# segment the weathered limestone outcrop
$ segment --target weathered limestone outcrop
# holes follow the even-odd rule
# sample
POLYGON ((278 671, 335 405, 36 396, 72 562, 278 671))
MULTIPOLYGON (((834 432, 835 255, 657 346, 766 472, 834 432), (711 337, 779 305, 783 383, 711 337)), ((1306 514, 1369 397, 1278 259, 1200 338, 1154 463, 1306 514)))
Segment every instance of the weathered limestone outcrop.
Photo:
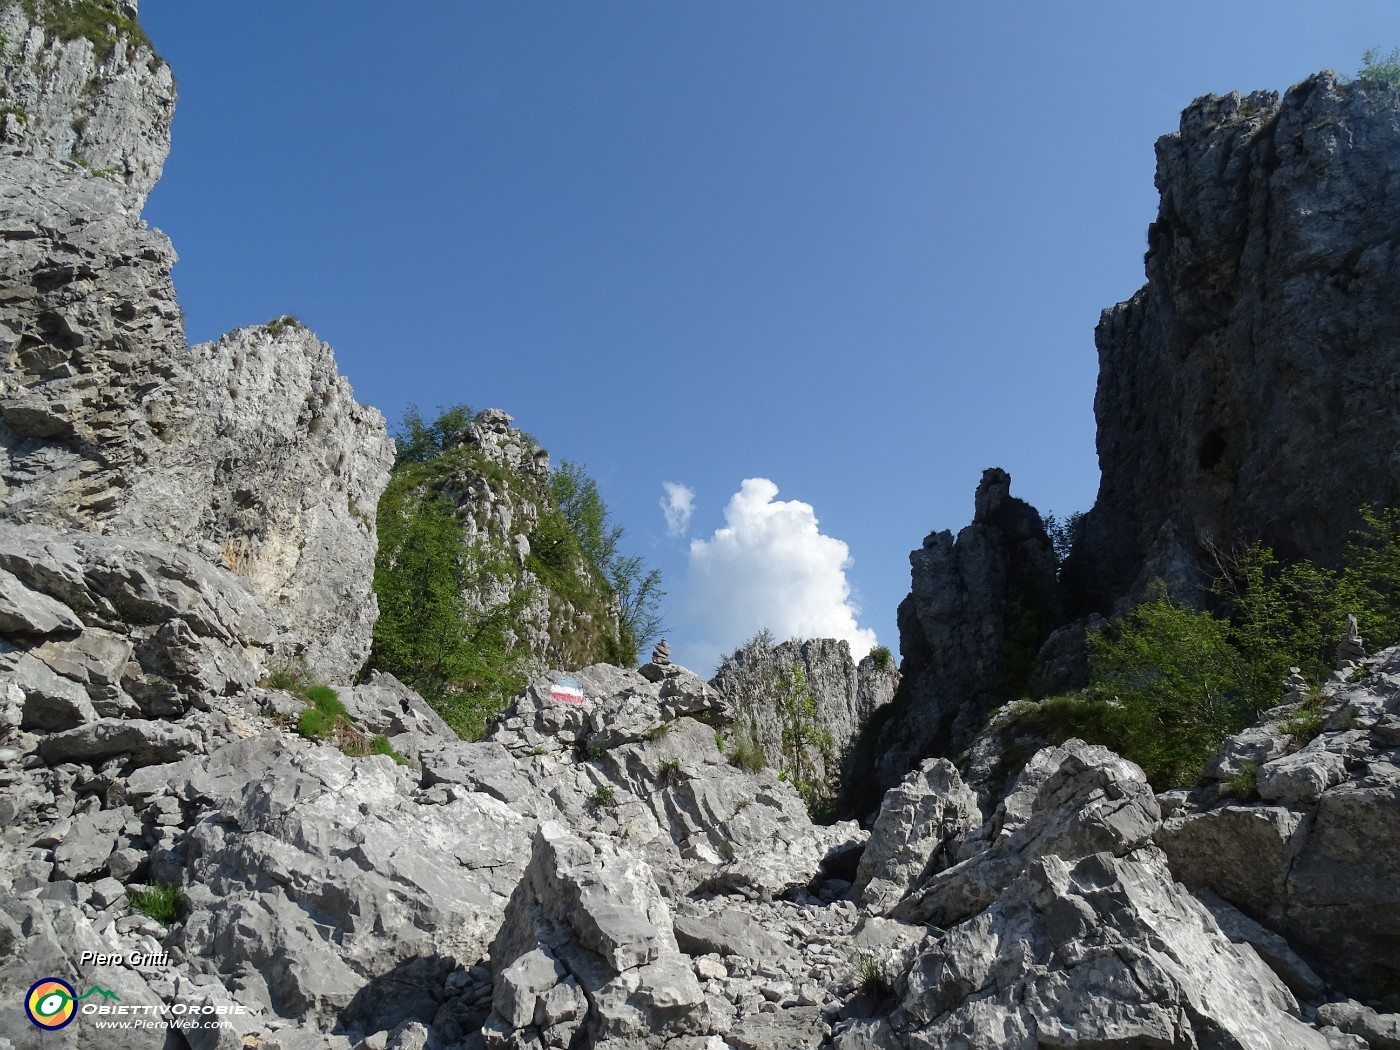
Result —
POLYGON ((1297 707, 1265 713, 1266 722, 1229 739, 1207 771, 1211 781, 1166 822, 1157 842, 1169 857, 1174 875, 1189 885, 1207 887, 1292 945, 1330 987, 1376 1006, 1399 1010, 1400 941, 1400 753, 1400 650, 1391 649, 1365 662, 1371 673, 1353 684, 1335 684, 1318 712, 1323 732, 1304 743, 1279 726, 1297 707))
POLYGON ((1202 97, 1183 112, 1180 130, 1157 141, 1160 212, 1149 232, 1145 286, 1132 299, 1105 312, 1095 335, 1101 361, 1096 406, 1101 486, 1065 572, 1075 612, 1108 612, 1124 600, 1137 600, 1153 577, 1163 577, 1181 598, 1194 598, 1202 581, 1203 545, 1229 548, 1260 538, 1285 556, 1336 564, 1361 503, 1400 504, 1400 480, 1391 463, 1400 428, 1394 411, 1400 258, 1392 232, 1400 223, 1400 200, 1392 190, 1400 132, 1394 88, 1322 72, 1286 91, 1202 97))
POLYGON ((394 456, 380 412, 357 403, 349 384, 338 372, 331 348, 293 319, 241 329, 189 351, 180 418, 167 428, 149 467, 129 482, 127 499, 103 527, 126 534, 149 534, 200 547, 243 578, 266 605, 285 616, 297 655, 324 677, 345 678, 357 672, 368 654, 377 605, 371 586, 376 540, 375 510, 394 456))
POLYGON ((793 670, 799 671, 815 712, 798 711, 800 718, 826 733, 825 746, 808 745, 805 749, 811 780, 822 785, 837 785, 843 755, 863 724, 893 698, 899 677, 892 661, 881 668, 873 655, 854 662, 846 642, 834 639, 790 640, 775 645, 760 637, 725 657, 709 685, 728 699, 741 729, 759 744, 770 766, 783 769, 788 764, 783 739, 785 720, 791 730, 792 717, 785 719, 781 707, 794 698, 793 670))
MULTIPOLYGON (((0 62, 8 92, 0 156, 0 514, 2 520, 161 540, 196 551, 246 577, 255 593, 286 617, 278 647, 286 657, 300 656, 325 676, 344 677, 358 670, 367 655, 376 608, 370 584, 375 543, 374 511, 393 458, 380 414, 356 403, 327 346, 289 319, 233 333, 214 343, 188 350, 170 276, 175 256, 166 238, 139 221, 140 206, 164 163, 174 99, 169 70, 145 47, 118 33, 110 54, 97 55, 86 37, 59 43, 28 23, 23 3, 0 5, 0 34, 14 43, 0 62), (88 165, 68 161, 82 150, 88 165)), ((128 25, 128 15, 108 2, 113 26, 128 25)))
POLYGON ((40 21, 32 25, 22 0, 9 0, 0 6, 0 79, 6 87, 0 102, 0 154, 32 157, 73 169, 84 168, 125 189, 133 212, 137 212, 159 177, 168 151, 176 91, 170 68, 154 53, 135 20, 136 0, 83 0, 87 7, 103 13, 94 21, 105 26, 96 39, 80 36, 60 41, 45 16, 56 0, 32 0, 40 21))
POLYGON ((1038 513, 1027 503, 1010 495, 1010 477, 1004 470, 986 470, 976 492, 974 521, 955 537, 947 531, 930 534, 910 556, 912 591, 899 607, 901 682, 894 701, 883 713, 883 720, 864 735, 852 760, 862 775, 849 777, 842 802, 851 812, 869 812, 883 794, 927 756, 955 756, 970 745, 994 706, 1016 696, 1029 683, 1036 652, 1060 617, 1054 550, 1038 513))
MULTIPOLYGON (((579 668, 606 659, 619 663, 635 661, 637 654, 623 651, 619 607, 605 580, 571 540, 570 528, 550 491, 550 455, 524 432, 512 426, 513 417, 498 408, 480 411, 455 434, 449 435, 439 455, 425 463, 411 463, 397 471, 390 491, 394 505, 410 509, 417 500, 442 498, 452 505, 461 527, 470 568, 463 573, 466 617, 476 623, 502 619, 506 624, 503 648, 515 667, 529 677, 551 668, 579 668)), ((378 554, 381 572, 393 562, 396 552, 387 545, 378 554)))

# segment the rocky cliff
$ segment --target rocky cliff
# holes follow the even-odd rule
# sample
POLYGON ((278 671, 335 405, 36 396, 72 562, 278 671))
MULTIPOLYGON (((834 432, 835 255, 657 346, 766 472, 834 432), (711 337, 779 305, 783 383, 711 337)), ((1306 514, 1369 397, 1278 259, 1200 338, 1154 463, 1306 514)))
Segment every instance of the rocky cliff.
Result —
POLYGON ((1335 564, 1363 501, 1390 506, 1400 502, 1400 476, 1393 467, 1400 423, 1394 410, 1400 313, 1394 291, 1400 276, 1400 200, 1394 191, 1400 135, 1396 88, 1323 72, 1284 92, 1202 97, 1184 111, 1179 130, 1156 143, 1160 212, 1149 232, 1145 285, 1131 300, 1105 311, 1096 332, 1100 369, 1096 400, 1101 486, 1064 574, 1074 612, 1104 611, 1141 596, 1152 577, 1164 578, 1183 597, 1196 597, 1211 545, 1224 551, 1260 538, 1284 555, 1335 564))
POLYGON ((910 556, 912 587, 899 609, 901 681, 893 702, 869 723, 851 756, 852 769, 843 791, 843 808, 865 814, 925 756, 961 754, 984 726, 991 708, 1021 695, 1032 680, 1036 653, 1061 616, 1054 550, 1038 513, 1027 503, 1010 495, 1010 475, 996 468, 986 470, 976 491, 974 520, 955 537, 947 531, 930 534, 910 556))
POLYGON ((820 794, 835 790, 843 778, 842 761, 862 725, 893 699, 899 676, 891 661, 882 668, 873 654, 855 663, 845 642, 834 639, 791 640, 776 644, 762 635, 724 658, 709 685, 730 702, 741 731, 760 747, 769 765, 779 769, 789 769, 791 747, 802 747, 808 775, 820 794), (799 741, 804 725, 818 731, 799 741), (811 699, 810 711, 800 706, 803 699, 811 699), (785 745, 785 730, 792 743, 785 745), (800 671, 800 683, 793 675, 800 671))
MULTIPOLYGON (((350 686, 374 614, 367 563, 376 546, 370 514, 392 455, 376 413, 357 405, 323 345, 289 318, 187 349, 169 284, 170 247, 135 214, 168 123, 167 72, 138 39, 133 5, 99 0, 27 0, 0 6, 12 97, 29 90, 36 135, 0 152, 0 448, 0 1047, 165 1047, 171 1050, 526 1050, 740 1050, 1057 1047, 1335 1050, 1395 1047, 1400 803, 1400 649, 1381 654, 1312 699, 1317 735, 1302 741, 1283 711, 1227 743, 1200 789, 1156 796, 1133 763, 1076 739, 1036 751, 994 792, 974 790, 947 759, 918 760, 928 746, 982 746, 976 722, 1020 678, 1054 608, 1041 590, 1055 570, 1045 530, 998 470, 983 477, 972 527, 930 537, 914 556, 915 590, 903 608, 905 680, 875 740, 910 765, 881 797, 872 825, 814 826, 791 783, 735 762, 737 705, 684 669, 659 660, 636 672, 604 664, 535 676, 478 742, 462 742, 415 692, 386 674, 350 686), (340 688, 259 686, 270 659, 301 653, 340 688), (79 90, 72 119, 49 113, 95 67, 130 112, 75 122, 107 89, 79 90), (62 154, 89 127, 125 164, 120 173, 95 172, 62 154)), ((501 414, 486 412, 462 432, 442 488, 489 489, 503 472, 542 480, 547 469, 501 414)), ((511 488, 511 499, 457 499, 454 531, 508 544, 526 569, 553 535, 511 488)), ((847 665, 819 646, 791 651, 815 687, 850 705, 847 665)))
POLYGON ((77 5, 38 0, 0 6, 8 107, 0 149, 0 352, 4 360, 0 405, 0 519, 64 529, 156 538, 217 560, 247 581, 280 618, 276 647, 284 657, 300 655, 325 676, 342 677, 356 672, 368 654, 375 607, 370 581, 375 545, 374 508, 386 482, 393 451, 378 412, 358 405, 327 347, 290 319, 230 334, 213 344, 187 349, 170 276, 175 256, 165 237, 143 225, 138 212, 165 159, 174 101, 173 80, 124 10, 95 0, 77 5), (62 38, 82 17, 93 36, 62 38))

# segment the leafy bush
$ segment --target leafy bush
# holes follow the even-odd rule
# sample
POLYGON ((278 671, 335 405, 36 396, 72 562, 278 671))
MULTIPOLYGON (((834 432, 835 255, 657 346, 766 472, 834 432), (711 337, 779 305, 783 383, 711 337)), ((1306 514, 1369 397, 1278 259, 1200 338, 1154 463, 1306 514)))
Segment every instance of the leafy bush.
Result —
POLYGON ((1251 712, 1248 699, 1249 672, 1246 663, 1229 639, 1229 623, 1209 613, 1190 610, 1161 596, 1132 610, 1106 631, 1089 635, 1091 680, 1097 695, 1089 700, 1102 706, 1104 696, 1113 696, 1122 714, 1101 708, 1098 715, 1125 737, 1119 752, 1141 765, 1156 790, 1193 786, 1223 737, 1244 727, 1251 712))
POLYGON ((1379 48, 1371 48, 1363 53, 1362 66, 1358 72, 1357 79, 1367 83, 1384 85, 1393 87, 1400 86, 1400 48, 1392 49, 1387 55, 1382 55, 1379 48))
POLYGON ((887 673, 893 669, 894 665, 893 655, 888 647, 881 645, 874 647, 869 654, 877 671, 887 673))
POLYGON ((607 785, 600 785, 589 799, 589 804, 594 810, 614 806, 617 801, 614 789, 607 785))
POLYGON ((1372 651, 1400 642, 1400 508, 1377 510, 1367 504, 1358 510, 1360 524, 1348 542, 1339 572, 1318 567, 1305 560, 1283 565, 1270 549, 1256 542, 1236 559, 1222 558, 1222 572, 1215 588, 1234 613, 1233 641, 1244 656, 1249 669, 1251 701, 1256 710, 1272 706, 1279 700, 1280 683, 1291 666, 1299 666, 1307 679, 1318 682, 1331 674, 1336 646, 1345 631, 1347 614, 1356 615, 1372 651))
POLYGON ((182 917, 189 905, 181 890, 177 886, 161 883, 154 886, 129 893, 128 898, 132 907, 164 926, 168 926, 182 917))
POLYGON ((395 468, 407 463, 425 463, 435 458, 444 451, 447 441, 462 431, 475 417, 470 405, 460 404, 448 407, 439 406, 437 415, 432 422, 425 422, 418 407, 411 404, 405 409, 400 426, 391 434, 396 446, 395 468))
POLYGON ((326 685, 314 684, 306 686, 300 695, 311 705, 301 713, 297 726, 298 733, 307 739, 322 740, 331 738, 347 719, 347 712, 336 691, 326 685))

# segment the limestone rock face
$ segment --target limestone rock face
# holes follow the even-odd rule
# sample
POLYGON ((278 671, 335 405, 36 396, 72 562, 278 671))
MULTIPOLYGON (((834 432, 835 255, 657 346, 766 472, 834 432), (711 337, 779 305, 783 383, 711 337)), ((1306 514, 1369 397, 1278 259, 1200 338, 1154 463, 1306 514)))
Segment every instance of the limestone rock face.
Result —
POLYGON ((892 665, 882 669, 869 655, 857 664, 851 657, 848 643, 834 639, 790 640, 772 646, 759 639, 749 643, 724 659, 709 685, 729 700, 736 720, 761 747, 770 765, 781 767, 785 761, 782 741, 783 719, 779 707, 788 694, 792 669, 800 671, 816 707, 811 720, 830 735, 829 746, 807 748, 813 778, 819 783, 835 785, 842 754, 867 719, 892 700, 900 676, 892 665))
POLYGON ((880 1019, 854 1023, 835 1038, 837 1048, 956 1046, 1002 1048, 1050 1045, 1292 1048, 1324 1050, 1326 1039, 1298 1019, 1294 997, 1252 950, 1225 937, 1209 911, 1174 882, 1163 856, 1150 842, 1158 823, 1157 805, 1139 769, 1103 749, 1071 741, 1035 756, 992 821, 962 847, 967 859, 931 875, 895 912, 896 917, 935 924, 894 989, 899 1004, 880 1019))
POLYGON ((247 578, 255 593, 286 616, 285 655, 301 655, 324 677, 349 678, 366 659, 376 607, 371 587, 377 501, 394 454, 379 413, 356 403, 328 348, 291 320, 236 332, 212 344, 188 350, 170 278, 175 256, 164 236, 141 224, 138 211, 166 156, 174 97, 169 71, 148 50, 121 42, 98 64, 88 39, 46 43, 44 27, 29 28, 23 4, 0 5, 0 32, 23 45, 0 66, 8 76, 8 104, 34 107, 22 140, 0 142, 0 382, 0 519, 157 539, 196 550, 247 578), (88 148, 90 168, 67 162, 68 152, 88 148), (107 177, 89 169, 115 167, 124 174, 107 177))
POLYGON ((95 41, 81 36, 62 42, 41 18, 48 1, 39 2, 40 25, 32 25, 20 0, 9 0, 0 6, 0 33, 8 43, 0 57, 0 77, 8 87, 0 122, 0 154, 26 156, 88 170, 125 189, 136 212, 159 177, 168 151, 176 91, 170 68, 133 32, 136 3, 125 3, 132 15, 118 14, 110 38, 95 41))
POLYGON ((174 542, 204 544, 220 562, 242 577, 266 604, 284 614, 306 662, 322 677, 343 681, 357 672, 368 654, 377 605, 371 587, 376 540, 375 513, 394 455, 379 411, 358 404, 347 381, 338 373, 331 348, 294 320, 286 319, 237 331, 188 352, 180 421, 165 432, 151 468, 132 480, 128 497, 106 526, 114 531, 160 535, 174 542))
POLYGON ((1323 72, 1285 92, 1201 97, 1183 112, 1180 128, 1156 143, 1160 212, 1149 232, 1145 286, 1131 300, 1105 311, 1095 334, 1101 366, 1096 401, 1101 486, 1065 571, 1076 610, 1109 612, 1122 598, 1137 599, 1154 576, 1166 578, 1180 598, 1198 594, 1203 543, 1229 547, 1259 537, 1283 555, 1335 564, 1363 501, 1390 506, 1400 502, 1400 480, 1392 460, 1400 435, 1395 406, 1399 260, 1394 242, 1378 233, 1400 223, 1400 200, 1391 192, 1400 137, 1396 95, 1390 88, 1323 72))
POLYGON ((849 778, 843 797, 850 809, 864 812, 926 756, 955 755, 970 745, 986 722, 991 708, 1022 688, 1029 679, 1035 653, 1060 618, 1054 550, 1038 513, 1022 500, 1010 496, 1010 476, 1001 469, 986 470, 977 490, 974 521, 954 538, 948 531, 931 534, 910 554, 912 591, 899 608, 902 683, 882 727, 853 759, 867 779, 849 778))
MULTIPOLYGON (((1190 885, 1207 887, 1292 945, 1329 985, 1345 987, 1351 996, 1396 1010, 1395 944, 1400 943, 1400 892, 1394 873, 1400 870, 1400 703, 1400 650, 1392 649, 1366 661, 1371 673, 1355 684, 1335 684, 1322 709, 1323 733, 1300 746, 1295 740, 1281 753, 1246 743, 1280 733, 1276 725, 1257 727, 1227 741, 1209 770, 1218 781, 1195 794, 1189 805, 1167 820, 1157 840, 1170 859, 1175 876, 1190 885), (1257 798, 1231 798, 1222 784, 1247 761, 1253 761, 1257 798), (1231 757, 1254 753, 1259 759, 1231 757)), ((1265 714, 1281 721, 1292 711, 1281 709, 1265 714)))

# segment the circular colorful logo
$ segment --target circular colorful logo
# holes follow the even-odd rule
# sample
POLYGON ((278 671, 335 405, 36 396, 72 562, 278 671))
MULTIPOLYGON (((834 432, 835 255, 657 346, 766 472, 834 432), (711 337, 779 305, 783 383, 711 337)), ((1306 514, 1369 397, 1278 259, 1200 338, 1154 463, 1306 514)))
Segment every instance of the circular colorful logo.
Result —
POLYGON ((26 1012, 30 1020, 38 1027, 51 1030, 63 1028, 72 1021, 76 1011, 75 990, 65 981, 55 978, 46 978, 35 983, 29 990, 25 1003, 26 1012))

